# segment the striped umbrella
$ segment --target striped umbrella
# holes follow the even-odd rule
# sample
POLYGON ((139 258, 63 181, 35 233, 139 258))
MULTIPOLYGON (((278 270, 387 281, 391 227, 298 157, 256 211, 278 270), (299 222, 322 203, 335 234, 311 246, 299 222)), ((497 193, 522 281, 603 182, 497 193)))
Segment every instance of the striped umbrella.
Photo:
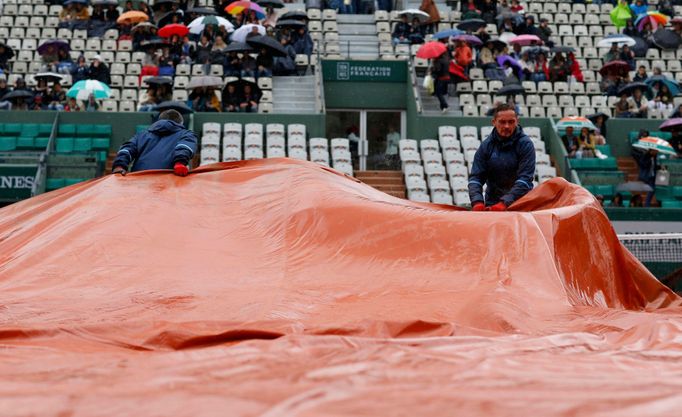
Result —
POLYGON ((208 15, 199 17, 192 21, 188 26, 190 33, 198 35, 203 32, 205 26, 210 25, 225 27, 228 33, 234 32, 234 25, 226 19, 218 16, 208 15))
POLYGON ((226 12, 232 15, 237 15, 246 12, 250 11, 255 12, 257 19, 263 19, 267 16, 265 12, 257 3, 246 0, 240 0, 232 3, 228 5, 225 9, 226 12))
POLYGON ((656 30, 660 26, 664 26, 669 22, 669 17, 659 12, 655 11, 650 11, 646 13, 648 14, 640 15, 635 22, 637 29, 641 31, 647 23, 651 23, 652 30, 656 30))
POLYGON ((574 128, 574 130, 579 130, 585 127, 591 130, 597 129, 596 128, 593 123, 588 119, 584 117, 576 116, 563 117, 556 125, 558 130, 563 131, 569 126, 574 128))
POLYGON ((79 100, 87 100, 92 93, 96 99, 105 99, 110 97, 111 93, 109 86, 97 80, 81 80, 72 86, 68 91, 66 95, 71 98, 75 98, 79 100))
POLYGON ((644 150, 654 150, 660 153, 674 156, 676 155, 676 151, 668 141, 658 138, 649 136, 640 139, 632 145, 633 147, 644 150))

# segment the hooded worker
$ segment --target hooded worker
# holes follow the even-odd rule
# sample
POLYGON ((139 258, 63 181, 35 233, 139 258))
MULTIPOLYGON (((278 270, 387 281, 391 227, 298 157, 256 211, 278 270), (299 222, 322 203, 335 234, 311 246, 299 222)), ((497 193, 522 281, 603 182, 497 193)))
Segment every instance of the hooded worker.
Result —
POLYGON ((132 163, 131 172, 156 169, 172 169, 176 175, 185 176, 189 174, 189 164, 196 151, 197 145, 197 138, 195 134, 183 126, 183 116, 175 110, 166 110, 160 114, 158 121, 154 123, 146 130, 137 134, 129 141, 122 145, 113 164, 113 173, 125 175, 132 163))
POLYGON ((505 211, 512 203, 526 194, 533 188, 533 181, 535 173, 535 148, 531 139, 526 135, 518 124, 518 116, 513 106, 505 103, 500 105, 494 110, 492 123, 494 128, 490 134, 482 143, 475 155, 468 186, 473 211, 505 211), (485 199, 483 193, 483 187, 487 183, 485 199))

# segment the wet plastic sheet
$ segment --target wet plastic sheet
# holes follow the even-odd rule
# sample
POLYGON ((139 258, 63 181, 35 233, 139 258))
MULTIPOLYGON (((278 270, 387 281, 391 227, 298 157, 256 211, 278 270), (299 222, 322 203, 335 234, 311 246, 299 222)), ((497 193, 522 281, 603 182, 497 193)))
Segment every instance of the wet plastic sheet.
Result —
POLYGON ((217 165, 196 171, 184 179, 161 171, 104 177, 0 209, 0 416, 116 416, 120 415, 185 416, 478 415, 482 416, 557 415, 619 416, 676 415, 682 403, 682 302, 620 245, 605 215, 589 193, 558 178, 542 185, 503 213, 477 213, 394 198, 317 165, 290 160, 264 160, 217 165))

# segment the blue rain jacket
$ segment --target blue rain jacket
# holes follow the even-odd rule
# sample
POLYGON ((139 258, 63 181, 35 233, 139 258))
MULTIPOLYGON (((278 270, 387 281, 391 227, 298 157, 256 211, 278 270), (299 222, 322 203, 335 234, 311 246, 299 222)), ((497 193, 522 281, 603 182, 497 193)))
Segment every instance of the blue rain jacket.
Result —
POLYGON ((496 129, 484 140, 476 153, 468 184, 471 204, 485 201, 485 205, 492 205, 502 201, 508 206, 532 189, 535 172, 535 149, 532 141, 519 126, 509 139, 503 140, 498 136, 496 129), (487 184, 485 200, 483 194, 483 184, 487 184))
POLYGON ((156 169, 172 169, 176 161, 188 166, 196 151, 197 145, 197 137, 192 131, 188 130, 182 125, 169 120, 159 120, 153 124, 145 131, 138 133, 129 141, 122 145, 113 163, 113 167, 123 167, 128 169, 130 163, 134 161, 131 171, 138 171, 156 169))

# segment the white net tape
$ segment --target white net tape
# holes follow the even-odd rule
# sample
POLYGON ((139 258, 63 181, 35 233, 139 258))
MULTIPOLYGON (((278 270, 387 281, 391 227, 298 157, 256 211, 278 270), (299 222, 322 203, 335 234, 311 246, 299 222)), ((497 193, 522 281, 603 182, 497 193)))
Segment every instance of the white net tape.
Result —
POLYGON ((622 244, 642 262, 677 262, 682 264, 682 233, 659 233, 655 234, 631 234, 617 235, 622 244))

